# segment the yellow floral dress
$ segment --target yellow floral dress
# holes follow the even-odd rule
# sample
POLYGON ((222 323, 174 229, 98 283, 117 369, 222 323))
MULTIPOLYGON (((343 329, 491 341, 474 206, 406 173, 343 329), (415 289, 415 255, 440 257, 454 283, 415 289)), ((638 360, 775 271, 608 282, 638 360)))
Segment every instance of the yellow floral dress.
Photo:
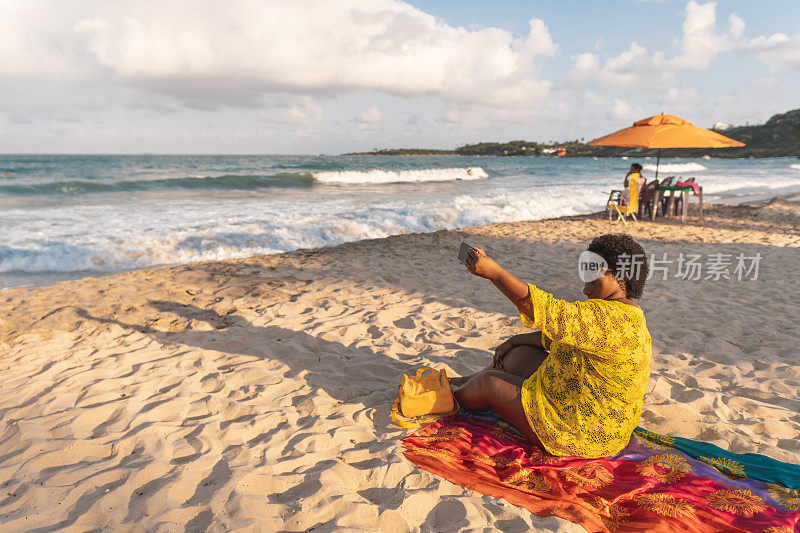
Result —
POLYGON ((550 294, 529 284, 534 316, 534 321, 521 313, 522 322, 528 327, 542 330, 543 345, 550 354, 535 373, 523 383, 521 394, 523 407, 530 423, 546 450, 554 455, 593 458, 613 455, 626 446, 640 418, 652 351, 650 338, 642 309, 620 302, 595 299, 572 303, 557 299, 550 294))

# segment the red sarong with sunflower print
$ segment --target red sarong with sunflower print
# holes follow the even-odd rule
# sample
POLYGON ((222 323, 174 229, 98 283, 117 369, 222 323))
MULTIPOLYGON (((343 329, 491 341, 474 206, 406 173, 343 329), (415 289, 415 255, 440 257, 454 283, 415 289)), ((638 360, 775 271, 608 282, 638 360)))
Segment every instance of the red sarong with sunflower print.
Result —
POLYGON ((732 458, 694 458, 673 447, 673 439, 638 429, 622 452, 610 457, 597 459, 552 456, 532 445, 514 428, 492 416, 471 416, 455 415, 437 421, 403 439, 404 455, 415 464, 450 481, 525 508, 537 515, 554 515, 581 525, 591 532, 653 531, 658 532, 690 531, 694 532, 737 531, 776 533, 800 532, 800 491, 778 484, 741 477, 745 473, 732 458))

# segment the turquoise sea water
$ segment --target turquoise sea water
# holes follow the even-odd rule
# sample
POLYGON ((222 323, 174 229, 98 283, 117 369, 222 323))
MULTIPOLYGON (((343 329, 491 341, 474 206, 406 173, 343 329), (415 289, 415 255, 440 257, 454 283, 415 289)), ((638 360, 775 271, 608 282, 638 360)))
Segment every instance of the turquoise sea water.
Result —
MULTIPOLYGON (((298 156, 59 155, 0 155, 0 288, 42 283, 89 274, 159 265, 266 254, 410 232, 584 213, 601 209, 609 189, 619 187, 630 162, 638 161, 648 168, 656 161, 643 159, 446 157, 298 156)), ((695 176, 710 200, 734 200, 743 195, 771 196, 800 189, 800 160, 779 158, 773 159, 663 159, 660 175, 695 176)), ((651 179, 654 172, 645 170, 644 176, 651 179)))

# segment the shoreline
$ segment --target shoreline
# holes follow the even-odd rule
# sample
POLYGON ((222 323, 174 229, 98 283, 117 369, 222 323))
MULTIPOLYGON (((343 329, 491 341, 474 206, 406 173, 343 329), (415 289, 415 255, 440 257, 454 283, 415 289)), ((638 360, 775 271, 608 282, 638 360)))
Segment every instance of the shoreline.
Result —
POLYGON ((0 293, 0 408, 7 423, 0 429, 0 471, 6 473, 0 517, 7 529, 97 528, 183 529, 190 523, 205 529, 291 530, 360 528, 405 532, 426 526, 442 530, 459 519, 476 530, 509 523, 514 530, 571 531, 576 527, 561 519, 531 515, 528 511, 455 485, 419 469, 404 458, 399 440, 408 433, 391 422, 389 412, 400 376, 425 364, 458 376, 484 368, 499 341, 525 331, 509 302, 489 283, 467 273, 454 257, 461 240, 485 249, 507 269, 563 299, 582 299, 576 259, 592 237, 610 231, 628 231, 649 253, 674 258, 683 253, 761 256, 758 279, 650 279, 641 300, 655 348, 640 426, 664 434, 701 440, 738 453, 758 453, 791 463, 800 463, 800 359, 795 315, 800 288, 794 281, 800 238, 800 203, 780 199, 758 205, 710 205, 704 220, 642 222, 625 226, 592 214, 400 235, 281 254, 147 269, 0 293))
MULTIPOLYGON (((10 286, 0 287, 0 294, 12 291, 23 290, 49 286, 59 283, 91 278, 101 278, 147 270, 167 269, 176 267, 214 262, 224 262, 284 254, 300 251, 310 251, 321 250, 361 241, 357 240, 313 248, 301 248, 267 255, 259 254, 236 259, 228 259, 183 263, 150 265, 146 267, 103 271, 51 272, 34 273, 20 272, 13 272, 0 275, 0 277, 26 279, 42 277, 46 279, 26 281, 21 284, 10 286)), ((708 207, 719 205, 762 205, 777 200, 800 201, 800 189, 796 189, 774 197, 771 193, 766 193, 719 199, 714 203, 705 204, 708 207)), ((526 220, 531 221, 568 219, 577 216, 601 216, 603 211, 549 218, 526 220)), ((422 233, 435 233, 439 231, 455 231, 471 229, 473 225, 461 228, 451 228, 422 233)), ((400 235, 406 235, 414 233, 400 233, 380 238, 378 240, 400 235)), ((690 209, 696 208, 696 204, 691 204, 690 209)), ((644 223, 651 223, 647 219, 644 223)), ((369 241, 374 239, 364 239, 369 241)))

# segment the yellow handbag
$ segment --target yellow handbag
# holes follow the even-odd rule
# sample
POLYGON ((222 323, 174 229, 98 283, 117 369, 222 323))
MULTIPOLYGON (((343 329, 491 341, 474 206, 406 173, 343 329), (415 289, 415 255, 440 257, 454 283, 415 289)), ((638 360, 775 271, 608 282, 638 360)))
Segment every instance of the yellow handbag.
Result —
POLYGON ((428 367, 418 369, 415 376, 402 375, 398 395, 392 408, 392 419, 399 425, 403 427, 415 427, 439 417, 453 414, 459 410, 458 404, 453 396, 445 370, 436 371, 428 367))

